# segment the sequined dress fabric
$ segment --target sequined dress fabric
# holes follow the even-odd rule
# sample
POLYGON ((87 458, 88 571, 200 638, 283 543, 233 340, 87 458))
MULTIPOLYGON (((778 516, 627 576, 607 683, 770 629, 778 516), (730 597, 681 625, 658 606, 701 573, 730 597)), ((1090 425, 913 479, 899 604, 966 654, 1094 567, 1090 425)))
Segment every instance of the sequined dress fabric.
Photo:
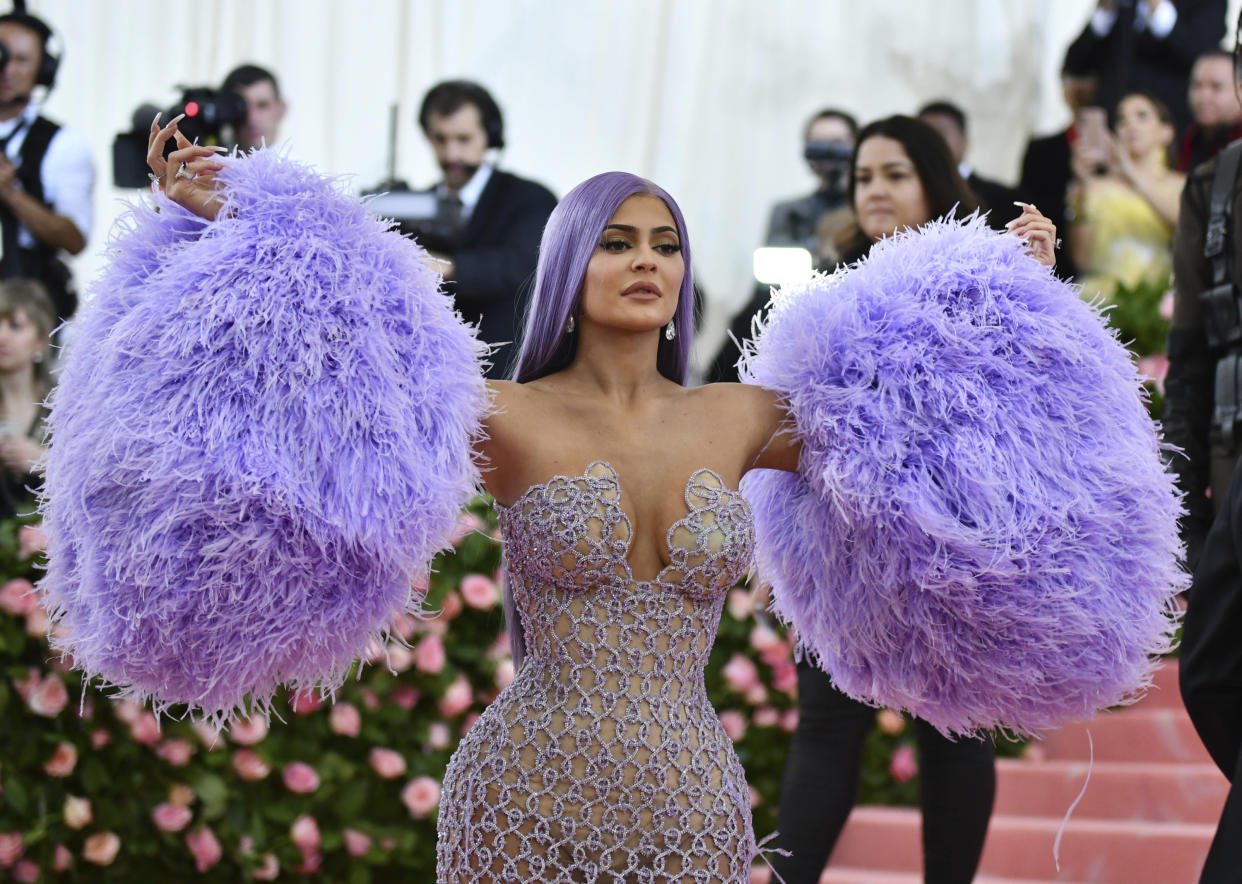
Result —
POLYGON ((459 744, 445 775, 438 826, 437 875, 438 882, 606 882, 611 883, 746 882, 755 848, 745 773, 707 697, 703 677, 726 593, 748 570, 753 550, 753 522, 747 502, 710 469, 694 472, 685 488, 687 514, 672 525, 666 537, 669 564, 653 580, 636 581, 627 560, 633 530, 621 506, 623 487, 607 463, 594 463, 580 476, 559 476, 527 490, 510 508, 497 506, 511 591, 525 630, 526 660, 512 684, 492 703, 459 744))

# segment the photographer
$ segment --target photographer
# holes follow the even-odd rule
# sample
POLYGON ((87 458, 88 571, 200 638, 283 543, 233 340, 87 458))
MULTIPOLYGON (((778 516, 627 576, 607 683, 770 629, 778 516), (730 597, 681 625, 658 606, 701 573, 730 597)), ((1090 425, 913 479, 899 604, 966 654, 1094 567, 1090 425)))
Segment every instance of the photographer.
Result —
POLYGON ((813 116, 804 129, 803 157, 820 184, 815 192, 804 197, 775 204, 771 212, 765 243, 769 246, 800 246, 817 255, 818 249, 817 231, 822 218, 828 213, 846 206, 846 192, 849 164, 858 127, 855 119, 848 113, 834 109, 824 109, 813 116))
POLYGON ((556 204, 556 197, 542 185, 496 169, 487 153, 504 147, 503 122, 498 104, 482 86, 468 81, 443 81, 425 95, 417 120, 433 151, 444 178, 432 191, 437 201, 436 240, 414 233, 441 263, 442 275, 466 320, 478 323, 481 339, 494 346, 488 377, 506 378, 518 321, 524 308, 520 298, 521 289, 535 271, 542 229, 556 204))
POLYGON ((26 277, 40 280, 49 291, 59 320, 67 319, 76 309, 77 299, 70 273, 59 255, 62 250, 74 255, 84 250, 92 223, 94 172, 89 146, 81 136, 43 117, 32 94, 36 86, 52 87, 59 59, 48 50, 52 30, 38 18, 20 11, 0 16, 0 139, 0 228, 4 245, 0 269, 1 278, 26 277))
POLYGON ((220 91, 236 93, 246 102, 246 119, 235 126, 235 141, 240 150, 246 151, 266 145, 271 146, 277 143, 279 126, 287 110, 286 104, 281 97, 279 85, 274 74, 265 68, 252 64, 244 64, 228 72, 220 91))

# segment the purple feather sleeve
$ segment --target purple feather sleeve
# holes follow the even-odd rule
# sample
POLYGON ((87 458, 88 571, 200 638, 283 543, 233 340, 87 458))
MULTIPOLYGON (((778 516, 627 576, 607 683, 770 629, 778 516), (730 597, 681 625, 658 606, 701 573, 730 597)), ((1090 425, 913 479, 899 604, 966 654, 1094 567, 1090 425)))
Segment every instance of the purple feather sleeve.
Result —
POLYGON ((334 182, 269 150, 231 161, 221 176, 228 208, 215 223, 198 220, 163 197, 132 207, 113 233, 110 261, 80 315, 55 394, 43 507, 51 560, 41 586, 56 623, 57 646, 88 674, 162 709, 178 703, 219 723, 248 712, 264 713, 278 686, 333 688, 370 640, 384 633, 395 612, 420 607, 411 585, 424 574, 480 480, 471 449, 487 404, 480 366, 485 350, 458 315, 417 246, 388 229, 334 182))
POLYGON ((1094 307, 1023 253, 1021 243, 974 221, 938 223, 879 243, 863 263, 777 295, 743 366, 745 380, 782 392, 803 446, 799 474, 755 471, 743 485, 757 517, 759 571, 774 584, 774 611, 797 630, 802 647, 846 693, 869 702, 911 711, 946 733, 967 734, 999 726, 1027 736, 1133 698, 1150 682, 1154 655, 1170 651, 1178 592, 1186 587, 1176 523, 1181 505, 1146 407, 1135 365, 1094 307))

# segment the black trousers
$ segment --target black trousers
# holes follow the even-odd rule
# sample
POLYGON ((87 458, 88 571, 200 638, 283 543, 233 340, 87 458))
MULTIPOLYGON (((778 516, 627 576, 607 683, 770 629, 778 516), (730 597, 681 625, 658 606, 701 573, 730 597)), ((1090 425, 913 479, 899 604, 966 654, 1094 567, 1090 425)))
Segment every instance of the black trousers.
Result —
MULTIPOLYGON (((791 852, 789 857, 776 857, 772 864, 787 884, 816 884, 857 798, 863 742, 874 725, 876 710, 851 699, 833 687, 828 676, 816 667, 799 663, 799 724, 794 734, 783 777, 779 810, 777 846, 791 852)), ((915 720, 921 782, 922 836, 926 884, 969 884, 977 870, 992 810, 996 785, 993 744, 984 740, 948 740, 926 722, 915 720)))

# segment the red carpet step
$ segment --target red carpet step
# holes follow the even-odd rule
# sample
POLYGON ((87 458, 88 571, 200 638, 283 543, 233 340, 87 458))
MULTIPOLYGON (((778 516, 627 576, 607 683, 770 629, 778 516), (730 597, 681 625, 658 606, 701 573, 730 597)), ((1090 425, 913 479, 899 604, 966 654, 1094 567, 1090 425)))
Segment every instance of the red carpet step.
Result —
MULTIPOLYGON (((998 794, 977 884, 1048 884, 1055 881, 1088 884, 1194 884, 1197 880, 1228 790, 1228 783, 1211 762, 1182 707, 1177 686, 1177 665, 1173 660, 1157 673, 1152 691, 1137 704, 1100 715, 1095 721, 1069 725, 1031 746, 1026 759, 998 761, 998 794), (1086 779, 1089 751, 1088 731, 1094 746, 1094 763, 1087 792, 1065 828, 1060 848, 1060 869, 1055 865, 1051 849, 1061 822, 1086 779)), ((921 880, 920 820, 917 809, 858 807, 852 816, 819 884, 914 884, 921 880)))

